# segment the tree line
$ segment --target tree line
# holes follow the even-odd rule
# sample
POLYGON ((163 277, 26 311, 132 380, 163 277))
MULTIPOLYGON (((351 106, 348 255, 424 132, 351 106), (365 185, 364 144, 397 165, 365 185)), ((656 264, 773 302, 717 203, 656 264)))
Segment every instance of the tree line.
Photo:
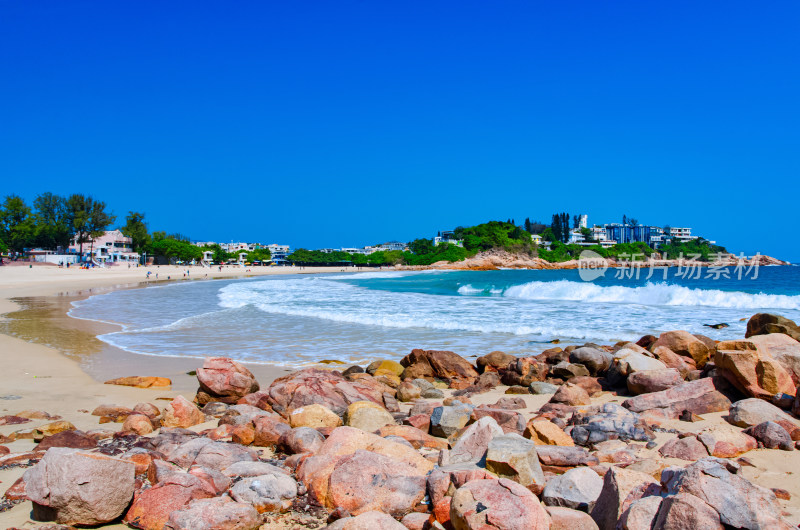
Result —
POLYGON ((0 250, 20 252, 27 248, 37 247, 54 250, 60 248, 67 249, 73 240, 80 245, 82 251, 83 244, 100 235, 117 219, 108 211, 105 203, 88 195, 74 194, 64 197, 47 192, 35 197, 32 207, 16 194, 7 196, 0 207, 0 250))

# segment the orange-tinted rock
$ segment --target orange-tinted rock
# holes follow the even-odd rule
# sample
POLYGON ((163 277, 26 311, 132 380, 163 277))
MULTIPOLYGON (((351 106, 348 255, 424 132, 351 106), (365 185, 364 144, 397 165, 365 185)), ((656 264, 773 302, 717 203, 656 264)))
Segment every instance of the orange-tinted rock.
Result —
POLYGON ((176 473, 149 489, 138 494, 123 520, 127 525, 144 530, 162 530, 167 522, 172 512, 186 506, 191 500, 214 497, 216 493, 206 481, 187 473, 176 473))
POLYGON ((141 388, 158 388, 162 389, 171 386, 172 383, 170 379, 162 377, 150 376, 130 376, 128 377, 122 377, 106 381, 105 384, 125 386, 141 388))
POLYGON ((723 392, 729 392, 729 384, 721 377, 710 377, 684 383, 663 391, 640 395, 624 401, 622 405, 632 411, 637 412, 651 411, 659 414, 666 418, 677 419, 684 410, 697 415, 713 412, 727 411, 731 405, 731 401, 723 392))
POLYGON ((237 404, 245 404, 259 408, 268 411, 272 411, 272 407, 269 403, 269 393, 266 391, 258 391, 246 395, 240 398, 237 402, 237 404))
POLYGON ((197 369, 197 377, 201 391, 212 397, 212 399, 229 403, 235 403, 244 396, 259 390, 259 385, 252 373, 241 364, 229 358, 223 357, 211 357, 204 359, 203 366, 197 369))
POLYGON ((665 457, 682 459, 683 460, 694 461, 704 457, 708 456, 708 451, 703 443, 693 436, 688 436, 683 438, 676 438, 671 440, 666 443, 659 449, 659 453, 665 457))
POLYGON ((111 404, 106 404, 96 407, 91 414, 95 416, 100 416, 100 423, 115 422, 122 423, 127 416, 133 413, 132 409, 111 404))
POLYGON ((574 440, 560 428, 549 420, 543 419, 533 419, 527 423, 525 430, 523 434, 525 438, 531 439, 536 445, 574 446, 574 440))
POLYGON ((482 418, 487 417, 493 418, 505 433, 515 433, 522 434, 525 428, 525 420, 522 414, 514 410, 510 410, 486 407, 477 407, 472 411, 471 419, 474 423, 482 418))
POLYGON ((791 375, 778 361, 757 349, 754 344, 748 341, 729 341, 719 344, 714 359, 717 371, 738 389, 747 395, 753 397, 768 399, 775 394, 782 393, 794 395, 796 391, 791 375), (722 348, 738 348, 727 350, 722 348))
POLYGON ((723 458, 733 458, 753 449, 757 448, 757 440, 738 429, 727 425, 720 425, 705 429, 698 434, 699 441, 703 443, 711 456, 723 458))
POLYGON ((483 530, 500 529, 515 529, 545 530, 549 528, 550 518, 538 499, 528 490, 519 484, 507 479, 472 480, 456 491, 452 498, 450 516, 453 527, 457 530, 479 529, 483 530))
POLYGON ((448 448, 448 444, 446 440, 432 436, 412 426, 406 425, 388 425, 378 429, 377 434, 382 437, 391 436, 398 436, 408 441, 414 448, 418 449, 422 447, 439 450, 448 448))
POLYGON ((653 345, 654 349, 660 346, 664 346, 680 356, 691 359, 698 368, 702 368, 709 359, 711 352, 705 343, 686 331, 681 330, 662 333, 659 338, 653 345))
POLYGON ((426 479, 413 466, 370 451, 358 450, 352 454, 339 459, 329 479, 328 496, 323 500, 328 508, 340 507, 355 515, 373 510, 377 510, 398 517, 410 512, 424 498, 426 479))
POLYGON ((498 371, 507 367, 512 362, 517 361, 515 356, 499 351, 494 351, 486 355, 478 358, 477 357, 476 363, 479 372, 483 373, 487 371, 498 371))
POLYGON ((255 425, 253 445, 264 447, 272 447, 276 445, 282 435, 291 430, 290 425, 278 417, 260 417, 255 420, 255 425))
POLYGON ((2 498, 11 501, 22 501, 27 500, 26 487, 24 477, 20 477, 7 489, 2 498))
POLYGON ((501 378, 502 383, 509 386, 529 386, 532 382, 545 380, 549 371, 549 365, 532 357, 526 357, 515 360, 505 368, 500 370, 501 378))
POLYGON ((121 515, 129 503, 134 491, 135 465, 129 461, 96 453, 89 453, 67 448, 51 448, 37 465, 27 470, 24 476, 27 496, 34 504, 34 517, 70 525, 95 525, 108 523, 121 515))
POLYGON ((171 513, 168 521, 164 528, 166 530, 252 530, 258 528, 261 524, 261 519, 256 509, 248 503, 235 502, 228 497, 216 497, 218 498, 199 499, 171 513))
POLYGON ((339 416, 343 415, 349 404, 359 401, 368 400, 383 406, 383 392, 388 391, 395 392, 371 378, 353 381, 348 381, 338 372, 311 368, 307 368, 277 379, 271 384, 267 391, 269 395, 268 399, 273 409, 285 417, 293 410, 312 404, 321 404, 329 409, 339 416))
POLYGON ((459 389, 468 387, 477 381, 479 374, 467 360, 453 352, 447 351, 413 349, 411 353, 404 357, 400 363, 405 369, 401 377, 402 380, 421 378, 431 381, 435 379, 440 379, 448 383, 449 388, 459 389))
POLYGON ((164 411, 162 423, 163 427, 174 427, 185 428, 205 422, 205 416, 194 403, 179 395, 168 404, 164 411))
POLYGON ((418 429, 423 432, 428 432, 430 429, 430 414, 415 414, 417 415, 410 416, 404 420, 404 424, 411 426, 418 429))
POLYGON ((130 431, 140 435, 152 433, 154 429, 150 418, 142 414, 132 414, 127 417, 124 422, 122 428, 123 431, 130 431))
POLYGON ((37 445, 37 450, 44 451, 52 447, 60 447, 80 449, 94 449, 97 445, 97 441, 93 438, 80 431, 74 430, 67 430, 45 438, 37 445))
POLYGON ((249 445, 253 443, 255 439, 255 430, 253 426, 249 424, 241 425, 233 427, 231 434, 231 438, 234 443, 245 445, 249 445))
POLYGON ((664 370, 647 370, 633 373, 627 377, 627 386, 630 392, 635 395, 662 391, 684 383, 683 379, 680 373, 677 369, 668 369, 664 370))

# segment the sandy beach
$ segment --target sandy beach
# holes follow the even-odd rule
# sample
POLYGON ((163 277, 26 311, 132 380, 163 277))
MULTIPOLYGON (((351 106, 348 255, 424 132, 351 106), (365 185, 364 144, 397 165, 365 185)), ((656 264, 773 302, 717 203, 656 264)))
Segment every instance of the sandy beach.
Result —
MULTIPOLYGON (((111 290, 136 288, 171 281, 199 281, 260 276, 342 272, 342 268, 256 267, 248 270, 237 267, 225 267, 221 270, 193 267, 187 280, 184 276, 186 268, 169 266, 129 268, 122 266, 99 269, 60 268, 53 266, 0 266, 0 316, 23 311, 16 318, 0 317, 0 330, 10 326, 26 340, 0 333, 0 360, 4 367, 0 376, 0 417, 26 410, 36 410, 59 416, 84 431, 100 428, 120 430, 120 423, 98 424, 98 417, 88 414, 100 404, 133 405, 140 402, 152 402, 162 405, 180 393, 192 399, 197 386, 196 378, 186 374, 202 364, 196 359, 140 356, 109 347, 97 339, 96 335, 115 326, 71 318, 66 315, 72 301, 111 290), (170 389, 143 389, 104 384, 81 369, 81 361, 102 349, 103 370, 110 378, 135 375, 168 377, 174 381, 170 389), (150 281, 146 279, 147 270, 152 272, 150 281)), ((30 503, 22 503, 0 514, 0 528, 23 525, 29 519, 30 503)), ((285 373, 285 369, 263 364, 248 364, 263 386, 285 373)), ((0 488, 4 491, 25 472, 24 468, 0 469, 0 488)), ((26 424, 0 426, 0 435, 6 435, 22 428, 34 428, 50 420, 34 420, 26 424)), ((26 439, 4 444, 14 453, 30 451, 34 445, 32 440, 26 439)))
MULTIPOLYGON (((198 383, 194 376, 186 373, 200 367, 200 360, 139 356, 110 348, 95 337, 111 326, 66 317, 71 301, 110 290, 142 287, 155 282, 145 280, 146 268, 120 268, 87 270, 16 266, 0 268, 0 314, 4 314, 0 339, 0 356, 4 368, 0 377, 0 416, 35 410, 59 416, 84 432, 99 428, 119 430, 121 423, 98 424, 98 417, 89 413, 100 404, 113 404, 131 407, 137 403, 150 402, 162 408, 178 394, 192 400, 198 383), (173 379, 173 386, 168 389, 142 389, 104 384, 80 368, 94 355, 98 358, 89 362, 104 364, 96 372, 116 376, 158 376, 173 379)), ((800 523, 800 482, 791 470, 800 469, 800 451, 786 452, 756 448, 745 455, 752 465, 743 467, 744 476, 763 487, 787 489, 792 499, 780 502, 788 520, 795 524, 800 523)), ((698 432, 711 426, 727 425, 721 413, 711 413, 695 424, 665 419, 656 435, 657 447, 676 436, 673 432, 698 432)), ((280 274, 333 273, 342 269, 311 269, 273 268, 255 269, 249 272, 231 268, 207 272, 210 279, 280 274)), ((31 502, 23 502, 0 514, 0 527, 36 528, 37 524, 29 521, 31 502)), ((276 378, 290 371, 273 366, 248 364, 263 390, 276 378)), ((160 281, 205 281, 194 274, 202 269, 191 270, 190 279, 184 280, 182 268, 161 266, 158 270, 160 281)), ((548 401, 551 395, 522 395, 526 407, 520 411, 527 421, 548 401)), ((502 385, 472 397, 473 405, 490 404, 505 396, 506 386, 502 385)), ((26 471, 23 466, 0 469, 0 488, 7 489, 26 471)), ((642 445, 637 456, 644 459, 657 459, 664 465, 687 465, 685 461, 659 457, 657 448, 645 449, 642 445)), ((22 428, 34 428, 51 420, 34 420, 26 424, 0 426, 0 434, 6 436, 22 428)), ((30 452, 35 445, 29 438, 4 444, 14 453, 30 452)), ((603 392, 592 400, 593 404, 608 402, 621 403, 625 397, 603 392)), ((190 428, 196 431, 216 427, 214 420, 190 428)), ((277 523, 263 528, 291 528, 293 524, 277 523)), ((411 405, 405 403, 400 406, 406 412, 411 405)), ((447 389, 444 396, 452 395, 453 389, 447 389)))

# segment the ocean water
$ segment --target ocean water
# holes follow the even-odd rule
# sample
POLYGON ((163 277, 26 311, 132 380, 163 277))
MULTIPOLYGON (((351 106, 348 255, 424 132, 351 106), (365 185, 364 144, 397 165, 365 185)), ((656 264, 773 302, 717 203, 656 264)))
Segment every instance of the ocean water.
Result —
POLYGON ((70 316, 120 324, 122 330, 99 337, 105 342, 128 351, 145 355, 197 357, 223 355, 250 362, 271 363, 294 367, 329 359, 363 362, 386 357, 398 359, 414 348, 453 350, 464 356, 481 355, 497 349, 516 355, 535 354, 551 346, 556 338, 562 344, 611 343, 680 328, 717 339, 743 337, 747 319, 756 312, 769 311, 800 321, 800 267, 783 267, 763 267, 738 280, 736 270, 702 271, 699 278, 677 278, 677 269, 668 269, 667 280, 659 270, 649 280, 645 269, 637 280, 612 270, 593 282, 582 281, 577 270, 564 271, 384 272, 183 282, 103 294, 75 303, 70 316), (728 323, 729 327, 717 331, 703 324, 728 323))

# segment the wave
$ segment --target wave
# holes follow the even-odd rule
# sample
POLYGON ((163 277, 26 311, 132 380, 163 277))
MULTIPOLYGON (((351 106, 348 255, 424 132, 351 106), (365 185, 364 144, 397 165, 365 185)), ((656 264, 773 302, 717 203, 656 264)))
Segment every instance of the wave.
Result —
POLYGON ((556 300, 601 303, 621 303, 664 306, 690 306, 738 309, 800 309, 800 296, 783 295, 702 289, 662 283, 649 283, 643 286, 634 287, 614 286, 602 286, 587 282, 577 282, 566 280, 549 282, 535 281, 507 288, 503 293, 504 297, 526 300, 556 300))
POLYGON ((462 295, 474 295, 481 294, 498 295, 504 293, 503 289, 498 289, 493 286, 489 287, 479 288, 474 287, 472 284, 461 285, 457 290, 457 292, 462 295))

